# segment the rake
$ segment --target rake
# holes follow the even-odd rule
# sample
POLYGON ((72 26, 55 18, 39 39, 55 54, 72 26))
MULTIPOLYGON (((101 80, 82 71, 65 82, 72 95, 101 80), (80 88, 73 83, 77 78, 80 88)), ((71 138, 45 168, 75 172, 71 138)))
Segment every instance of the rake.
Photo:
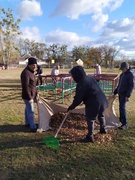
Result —
POLYGON ((58 138, 57 140, 57 136, 63 125, 68 115, 68 112, 67 112, 63 120, 62 121, 62 122, 59 127, 55 135, 56 136, 52 136, 44 138, 43 141, 44 144, 49 147, 57 150, 60 144, 58 138))

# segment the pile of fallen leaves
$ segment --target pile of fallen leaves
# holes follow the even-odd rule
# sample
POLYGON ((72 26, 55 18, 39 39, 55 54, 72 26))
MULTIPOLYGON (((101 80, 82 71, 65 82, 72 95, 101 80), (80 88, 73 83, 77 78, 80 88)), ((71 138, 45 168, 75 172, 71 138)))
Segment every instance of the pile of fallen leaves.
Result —
MULTIPOLYGON (((85 119, 85 115, 84 114, 74 113, 69 113, 66 120, 65 121, 59 133, 63 139, 66 138, 65 140, 70 141, 77 141, 86 136, 87 132, 87 123, 85 119)), ((95 141, 99 143, 106 143, 112 141, 116 138, 117 135, 116 130, 112 129, 107 129, 107 133, 105 134, 100 134, 99 131, 99 123, 95 121, 95 125, 94 136, 95 141)), ((65 113, 59 112, 58 114, 54 114, 51 118, 50 122, 50 126, 52 127, 55 132, 56 132, 65 116, 65 113)))

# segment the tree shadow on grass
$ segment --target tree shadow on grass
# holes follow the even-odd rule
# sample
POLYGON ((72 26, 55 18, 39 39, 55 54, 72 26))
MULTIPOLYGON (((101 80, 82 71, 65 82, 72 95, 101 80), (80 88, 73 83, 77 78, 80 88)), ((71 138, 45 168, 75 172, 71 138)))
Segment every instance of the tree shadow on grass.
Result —
POLYGON ((22 100, 21 95, 21 93, 19 92, 15 93, 15 92, 12 93, 7 95, 3 95, 0 100, 0 102, 8 101, 12 100, 16 100, 14 99, 18 100, 22 100))
POLYGON ((7 90, 7 88, 9 88, 13 89, 14 87, 14 89, 19 88, 21 88, 21 81, 17 79, 8 79, 10 80, 7 79, 5 80, 0 80, 0 88, 3 88, 1 89, 6 88, 5 90, 7 90))
POLYGON ((8 140, 6 139, 7 140, 2 140, 1 142, 0 151, 5 151, 3 150, 10 149, 23 147, 25 148, 32 147, 36 147, 38 148, 43 145, 42 139, 40 138, 37 139, 37 138, 28 137, 28 138, 21 136, 23 137, 19 138, 17 136, 11 139, 12 138, 8 138, 8 140))
POLYGON ((23 132, 29 132, 29 128, 28 128, 23 125, 1 125, 0 128, 0 133, 10 133, 23 132))
POLYGON ((0 150, 11 149, 11 148, 26 147, 37 147, 41 144, 43 144, 40 135, 40 133, 38 137, 37 133, 33 133, 28 131, 31 130, 23 125, 4 125, 0 126, 0 141, 1 147, 0 145, 0 150))
POLYGON ((8 79, 4 80, 6 79, 2 79, 1 78, 0 83, 19 83, 20 85, 21 81, 20 79, 8 79))

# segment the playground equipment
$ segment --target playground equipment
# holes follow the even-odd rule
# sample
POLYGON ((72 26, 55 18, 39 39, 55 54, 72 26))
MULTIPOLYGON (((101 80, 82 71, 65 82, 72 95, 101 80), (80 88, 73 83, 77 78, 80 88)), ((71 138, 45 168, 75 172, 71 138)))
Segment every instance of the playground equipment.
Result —
POLYGON ((118 83, 119 79, 119 75, 117 74, 95 74, 94 77, 96 80, 98 84, 102 90, 104 92, 106 96, 111 95, 112 95, 112 94, 118 83))
POLYGON ((72 75, 66 74, 60 74, 58 75, 50 75, 42 76, 43 80, 44 78, 43 83, 44 81, 43 85, 41 85, 37 86, 37 90, 39 91, 43 91, 45 96, 46 94, 46 92, 49 91, 53 91, 53 96, 54 94, 55 99, 57 99, 57 96, 58 92, 61 93, 62 103, 64 103, 65 93, 65 92, 69 92, 71 97, 72 97, 72 93, 75 89, 76 88, 76 84, 73 80, 71 76, 72 75))
MULTIPOLYGON (((73 80, 70 74, 61 74, 57 75, 44 75, 42 76, 43 80, 43 85, 41 85, 37 86, 37 89, 39 92, 43 90, 45 97, 48 91, 53 91, 53 95, 55 99, 56 101, 58 93, 61 97, 62 101, 62 103, 64 103, 65 93, 68 92, 69 92, 71 98, 72 96, 72 94, 76 87, 76 83, 73 80)), ((95 75, 90 74, 89 75, 93 76, 102 90, 105 94, 106 96, 110 96, 114 90, 118 83, 119 77, 117 74, 93 74, 95 75)))

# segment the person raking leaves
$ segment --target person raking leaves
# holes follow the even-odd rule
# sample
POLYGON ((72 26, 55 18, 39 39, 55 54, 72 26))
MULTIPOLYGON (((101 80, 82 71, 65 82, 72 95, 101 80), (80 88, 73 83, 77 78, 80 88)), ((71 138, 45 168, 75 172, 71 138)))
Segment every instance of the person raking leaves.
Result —
POLYGON ((96 119, 96 117, 98 118, 100 125, 100 132, 101 134, 105 134, 107 132, 105 126, 106 128, 106 123, 104 115, 104 110, 107 108, 108 104, 107 98, 101 89, 98 85, 96 81, 92 76, 88 75, 87 75, 82 66, 74 66, 70 71, 70 73, 75 82, 77 83, 75 95, 73 101, 71 105, 69 106, 67 111, 72 110, 76 107, 81 103, 83 102, 85 105, 85 111, 87 124, 88 128, 88 132, 85 138, 81 139, 80 142, 84 142, 85 143, 90 142, 94 142, 94 123, 96 119))

